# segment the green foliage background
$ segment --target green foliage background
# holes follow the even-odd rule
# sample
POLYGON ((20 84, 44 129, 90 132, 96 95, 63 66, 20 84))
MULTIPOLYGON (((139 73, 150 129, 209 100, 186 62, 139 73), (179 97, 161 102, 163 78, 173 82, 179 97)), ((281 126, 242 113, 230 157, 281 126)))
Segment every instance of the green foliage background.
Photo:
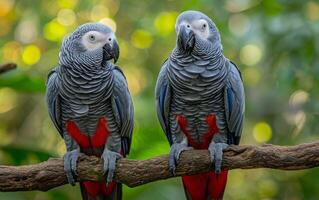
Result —
MULTIPOLYGON (((100 21, 116 27, 116 33, 120 44, 121 52, 119 64, 126 74, 133 95, 135 108, 135 128, 132 149, 129 158, 136 159, 144 159, 163 154, 168 153, 169 147, 156 119, 153 94, 156 77, 164 60, 175 45, 174 21, 179 12, 190 9, 200 10, 212 18, 221 32, 225 55, 236 63, 242 72, 245 84, 247 108, 242 144, 254 144, 271 143, 281 145, 290 145, 314 141, 318 138, 319 96, 319 5, 319 1, 279 0, 188 0, 184 1, 172 0, 153 1, 149 0, 140 1, 118 0, 34 0, 0 0, 0 59, 2 64, 9 61, 18 63, 18 69, 0 76, 0 164, 17 165, 36 163, 45 160, 51 156, 62 156, 65 151, 63 142, 49 119, 44 100, 45 81, 48 71, 57 64, 59 50, 62 38, 80 24, 91 21, 100 21)), ((254 170, 234 170, 230 172, 224 199, 240 199, 244 200, 265 199, 285 199, 289 200, 310 199, 319 199, 319 169, 314 169, 291 172, 264 169, 254 170)), ((184 199, 180 178, 157 182, 134 188, 124 187, 124 199, 184 199)), ((45 192, 30 192, 0 193, 0 199, 8 200, 31 199, 39 200, 68 199, 79 199, 79 188, 67 185, 45 192)))

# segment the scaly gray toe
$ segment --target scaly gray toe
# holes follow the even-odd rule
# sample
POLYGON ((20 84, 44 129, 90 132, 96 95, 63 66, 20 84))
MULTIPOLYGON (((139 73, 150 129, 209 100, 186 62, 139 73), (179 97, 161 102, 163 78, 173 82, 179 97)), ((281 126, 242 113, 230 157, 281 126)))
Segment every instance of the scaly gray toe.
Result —
POLYGON ((211 161, 214 163, 215 167, 215 173, 219 174, 221 172, 222 160, 223 154, 223 150, 227 148, 228 146, 228 144, 224 143, 216 143, 212 142, 209 147, 210 157, 211 155, 211 161))
POLYGON ((77 173, 76 171, 77 163, 78 158, 81 154, 77 148, 76 150, 74 150, 66 152, 66 153, 63 158, 64 160, 64 170, 66 174, 68 181, 73 187, 75 184, 77 173))
POLYGON ((113 178, 114 173, 116 165, 116 161, 120 158, 122 157, 119 153, 108 150, 105 150, 102 155, 103 163, 103 170, 104 174, 107 174, 106 178, 107 182, 107 183, 111 183, 113 178))
POLYGON ((193 149, 190 147, 189 147, 184 143, 174 143, 171 147, 169 157, 169 170, 171 174, 175 175, 176 165, 181 153, 182 152, 189 149, 193 149))

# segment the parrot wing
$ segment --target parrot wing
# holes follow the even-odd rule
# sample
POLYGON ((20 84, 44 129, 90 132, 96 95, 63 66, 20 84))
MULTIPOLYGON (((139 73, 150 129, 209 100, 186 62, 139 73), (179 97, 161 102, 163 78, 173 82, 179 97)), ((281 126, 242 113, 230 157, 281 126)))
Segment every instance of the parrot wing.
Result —
POLYGON ((159 74, 158 77, 155 90, 157 115, 158 118, 162 128, 165 133, 168 140, 171 146, 173 143, 172 136, 170 132, 169 125, 169 119, 168 121, 169 115, 169 109, 170 105, 171 93, 169 81, 167 75, 167 71, 168 61, 166 60, 163 65, 159 74))
POLYGON ((55 126, 62 137, 63 137, 63 133, 61 121, 61 114, 60 107, 61 109, 60 102, 59 92, 58 81, 58 75, 56 71, 57 68, 54 68, 54 69, 50 71, 48 75, 48 79, 46 85, 46 99, 48 107, 49 115, 55 126))
POLYGON ((128 85, 125 77, 122 71, 119 67, 115 66, 113 70, 114 78, 114 89, 112 99, 112 107, 115 118, 117 123, 120 128, 121 140, 123 155, 125 155, 129 154, 131 143, 133 129, 134 123, 134 112, 133 105, 130 93, 128 89, 128 85))
POLYGON ((231 139, 230 144, 239 144, 240 139, 242 132, 245 107, 245 97, 243 84, 240 72, 236 65, 232 62, 230 60, 230 66, 228 76, 228 82, 226 85, 224 95, 225 93, 225 103, 224 101, 225 107, 226 120, 227 122, 229 132, 230 130, 231 135, 231 139))

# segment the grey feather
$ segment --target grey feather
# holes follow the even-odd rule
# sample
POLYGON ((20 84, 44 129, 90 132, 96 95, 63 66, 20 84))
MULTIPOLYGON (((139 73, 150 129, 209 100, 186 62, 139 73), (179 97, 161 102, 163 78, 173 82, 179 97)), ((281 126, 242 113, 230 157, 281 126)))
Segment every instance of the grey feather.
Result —
POLYGON ((155 91, 156 104, 157 116, 159 120, 161 126, 165 133, 170 144, 172 144, 173 143, 172 138, 169 127, 169 113, 170 111, 169 106, 170 108, 171 93, 169 81, 167 75, 167 61, 165 61, 158 76, 155 91))
POLYGON ((225 98, 225 112, 229 131, 234 135, 234 144, 238 144, 242 133, 243 126, 243 122, 245 106, 245 102, 244 89, 241 77, 240 78, 240 73, 237 67, 232 63, 230 63, 229 67, 229 71, 227 79, 228 79, 225 89, 224 95, 225 94, 224 100, 225 98))
POLYGON ((61 121, 61 112, 60 108, 61 108, 60 104, 59 89, 57 81, 58 77, 56 70, 57 69, 52 69, 48 75, 48 78, 46 86, 47 87, 46 92, 46 99, 48 107, 49 115, 54 124, 61 136, 63 135, 63 133, 61 121))
POLYGON ((112 97, 112 106, 116 121, 120 129, 120 135, 125 139, 127 139, 124 144, 122 144, 124 148, 123 150, 125 154, 129 153, 132 136, 134 120, 134 111, 131 96, 128 89, 127 82, 123 73, 118 67, 115 67, 113 71, 114 75, 114 89, 112 97), (127 144, 125 143, 128 142, 127 144))

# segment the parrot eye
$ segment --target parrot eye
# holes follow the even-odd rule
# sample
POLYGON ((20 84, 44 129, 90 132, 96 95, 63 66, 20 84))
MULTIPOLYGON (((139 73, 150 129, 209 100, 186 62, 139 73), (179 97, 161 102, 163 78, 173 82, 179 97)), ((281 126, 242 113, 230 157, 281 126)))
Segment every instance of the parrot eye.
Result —
POLYGON ((205 22, 202 26, 202 29, 205 29, 207 26, 205 22))
POLYGON ((89 39, 90 41, 94 41, 95 40, 95 36, 93 35, 89 35, 89 39))

